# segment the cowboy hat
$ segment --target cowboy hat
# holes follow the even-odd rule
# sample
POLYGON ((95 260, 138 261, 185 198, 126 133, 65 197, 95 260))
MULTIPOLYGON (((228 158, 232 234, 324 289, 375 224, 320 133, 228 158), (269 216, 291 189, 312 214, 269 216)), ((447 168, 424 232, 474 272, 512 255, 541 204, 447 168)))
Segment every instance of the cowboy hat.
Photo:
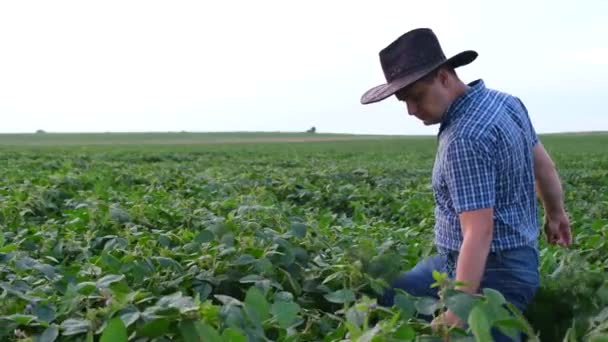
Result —
POLYGON ((402 89, 420 79, 442 65, 449 65, 454 68, 469 64, 477 58, 477 52, 470 50, 462 51, 447 60, 437 38, 432 29, 424 28, 418 28, 405 33, 379 52, 380 61, 387 83, 371 88, 362 95, 361 104, 368 104, 380 101, 387 98, 402 89))

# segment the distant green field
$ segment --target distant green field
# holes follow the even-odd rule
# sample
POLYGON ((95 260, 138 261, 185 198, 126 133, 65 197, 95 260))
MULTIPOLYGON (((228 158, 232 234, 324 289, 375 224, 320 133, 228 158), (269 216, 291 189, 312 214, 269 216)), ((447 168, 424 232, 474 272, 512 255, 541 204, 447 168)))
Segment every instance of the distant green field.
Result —
MULTIPOLYGON (((484 318, 475 324, 482 330, 506 320, 506 311, 499 310, 500 298, 496 294, 478 299, 451 294, 446 303, 401 295, 391 310, 377 307, 373 302, 383 282, 433 252, 434 201, 430 184, 437 137, 278 133, 228 133, 48 134, 0 135, 0 341, 336 341, 351 340, 386 341, 439 340, 416 313, 433 313, 449 304, 466 317, 474 305, 484 318)), ((572 219, 575 245, 567 249, 548 245, 541 236, 541 288, 523 319, 507 320, 512 329, 528 322, 542 341, 589 340, 608 334, 608 143, 608 134, 564 134, 539 137, 554 158, 564 185, 567 208, 572 219)))
MULTIPOLYGON (((51 149, 93 151, 147 150, 168 152, 177 151, 203 151, 243 149, 254 151, 261 149, 288 153, 296 151, 314 151, 323 152, 340 150, 403 151, 422 153, 434 153, 436 136, 371 135, 308 133, 248 132, 190 133, 54 133, 32 134, 0 134, 0 150, 31 149, 38 150, 42 148, 46 150, 51 149)), ((581 155, 608 151, 608 132, 603 133, 585 133, 551 134, 540 135, 541 140, 550 151, 554 150, 558 159, 561 154, 574 154, 581 155)))
POLYGON ((190 144, 209 144, 263 142, 285 142, 343 140, 378 139, 384 139, 391 138, 391 136, 367 135, 307 133, 256 132, 214 133, 192 133, 185 132, 181 133, 52 133, 30 134, 0 134, 0 145, 126 145, 133 144, 137 145, 190 144))

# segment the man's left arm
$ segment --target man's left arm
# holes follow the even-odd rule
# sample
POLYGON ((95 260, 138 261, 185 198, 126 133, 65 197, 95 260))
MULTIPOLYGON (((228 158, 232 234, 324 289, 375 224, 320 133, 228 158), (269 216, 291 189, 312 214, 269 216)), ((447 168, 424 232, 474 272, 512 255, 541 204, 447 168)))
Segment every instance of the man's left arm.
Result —
MULTIPOLYGON (((456 267, 456 280, 468 284, 465 286, 457 287, 457 289, 473 294, 477 293, 482 279, 494 232, 494 217, 496 173, 496 161, 488 147, 480 142, 467 139, 457 139, 450 144, 447 150, 448 161, 445 171, 447 187, 455 210, 459 214, 460 227, 463 239, 460 249, 456 267)), ((449 325, 461 323, 454 313, 448 310, 440 320, 449 325)))
POLYGON ((475 294, 479 288, 483 274, 492 239, 494 226, 493 219, 493 208, 486 208, 482 209, 463 212, 459 215, 461 224, 461 228, 463 239, 457 263, 456 274, 456 280, 467 283, 467 286, 457 287, 457 289, 473 294, 475 294))
MULTIPOLYGON (((456 287, 456 289, 472 294, 477 293, 484 273, 486 261, 488 256, 492 239, 493 229, 493 208, 486 208, 477 210, 467 211, 460 214, 461 229, 463 236, 463 240, 457 261, 456 274, 456 280, 466 283, 468 285, 456 287)), ((431 324, 436 328, 439 324, 452 325, 458 325, 463 326, 463 322, 450 310, 431 324)))
POLYGON ((445 170, 447 187, 455 210, 459 217, 460 227, 462 238, 456 269, 456 280, 467 283, 467 286, 457 288, 472 294, 477 292, 483 275, 493 236, 494 228, 494 209, 496 197, 496 158, 491 150, 491 146, 487 145, 482 141, 462 138, 454 140, 447 149, 448 163, 445 170))

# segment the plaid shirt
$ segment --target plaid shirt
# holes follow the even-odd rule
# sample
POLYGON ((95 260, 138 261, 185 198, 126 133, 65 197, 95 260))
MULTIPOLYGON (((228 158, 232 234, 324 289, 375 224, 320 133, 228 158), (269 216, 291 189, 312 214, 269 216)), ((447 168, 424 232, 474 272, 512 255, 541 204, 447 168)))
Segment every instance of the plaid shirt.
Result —
POLYGON ((440 251, 459 250, 463 239, 458 214, 466 211, 494 207, 494 226, 491 251, 508 249, 526 245, 536 247, 539 231, 533 162, 533 147, 538 141, 524 105, 517 97, 486 88, 482 79, 471 83, 467 92, 452 103, 446 112, 438 133, 438 148, 432 176, 432 182, 435 198, 435 243, 440 251))

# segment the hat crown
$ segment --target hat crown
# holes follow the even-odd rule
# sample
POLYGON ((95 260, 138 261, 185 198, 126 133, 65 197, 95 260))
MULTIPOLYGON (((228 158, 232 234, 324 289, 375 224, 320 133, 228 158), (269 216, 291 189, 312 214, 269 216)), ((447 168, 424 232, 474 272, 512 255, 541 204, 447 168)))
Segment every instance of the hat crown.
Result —
POLYGON ((470 63, 477 58, 477 52, 472 50, 465 50, 447 59, 436 36, 430 28, 418 28, 404 34, 380 51, 379 55, 381 64, 387 83, 376 86, 366 91, 361 98, 362 105, 380 101, 390 96, 421 79, 437 68, 446 65, 454 69, 470 63))
POLYGON ((399 37, 385 48, 381 50, 379 55, 381 64, 386 80, 389 82, 420 70, 424 69, 447 60, 436 36, 432 30, 427 28, 420 28, 408 32, 399 37))

